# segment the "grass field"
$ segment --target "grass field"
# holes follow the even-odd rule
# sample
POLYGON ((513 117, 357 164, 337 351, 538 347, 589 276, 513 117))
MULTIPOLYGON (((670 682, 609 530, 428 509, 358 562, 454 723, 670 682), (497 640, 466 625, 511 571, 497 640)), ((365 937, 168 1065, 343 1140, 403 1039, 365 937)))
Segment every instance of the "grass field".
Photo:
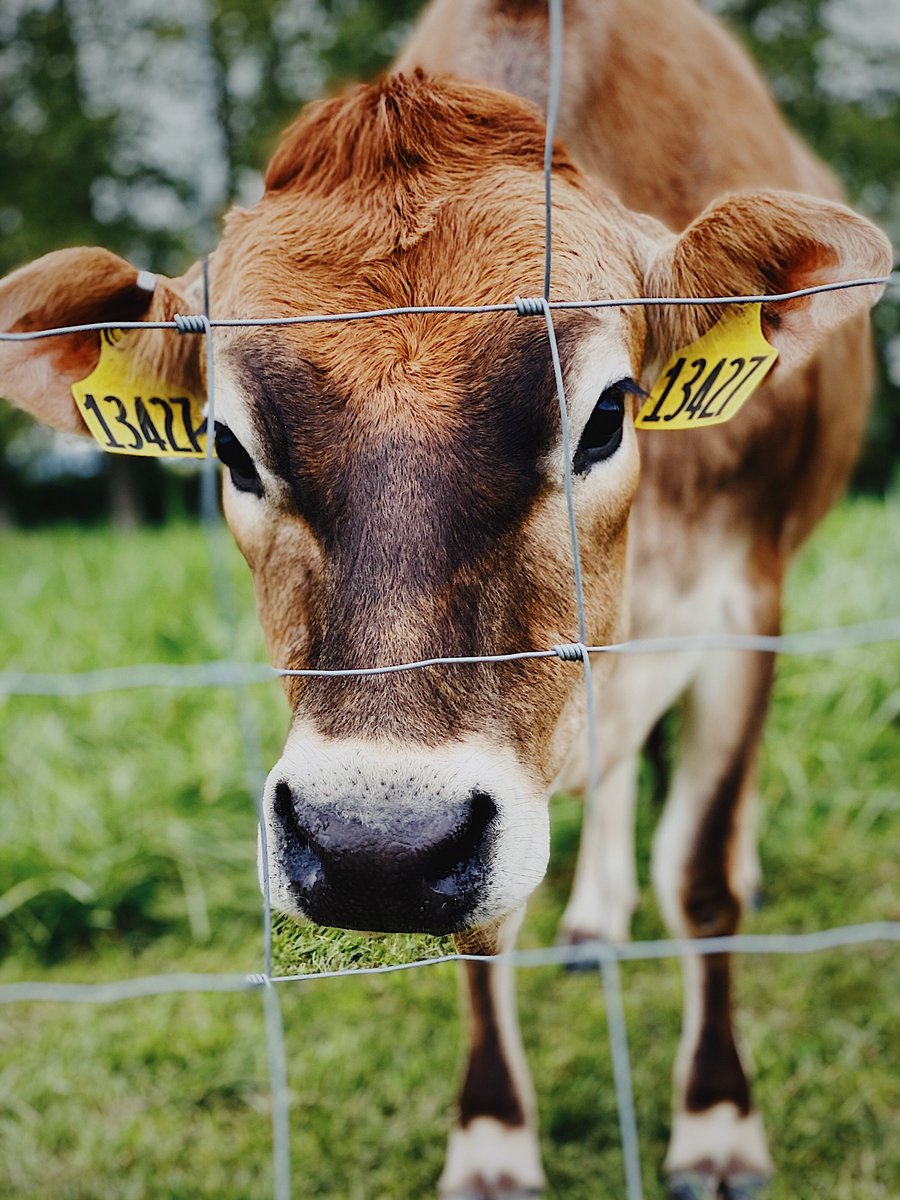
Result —
MULTIPOLYGON (((152 690, 67 699, 0 698, 0 979, 103 980, 174 970, 258 971, 262 960, 253 807, 244 788, 233 696, 226 690, 152 690)), ((159 997, 106 1006, 34 1004, 0 1007, 0 1197, 93 1200, 110 1197, 248 1200, 271 1195, 269 1106, 261 997, 251 994, 159 997)), ((764 751, 762 843, 764 904, 744 925, 752 931, 806 930, 900 915, 897 861, 900 799, 900 646, 842 650, 829 659, 782 660, 764 751)), ((439 1172, 462 1054, 454 969, 442 967, 385 977, 292 985, 282 991, 290 1072, 294 1195, 371 1200, 429 1196, 439 1172)), ((791 959, 754 957, 739 963, 740 1025, 779 1170, 771 1200, 894 1200, 900 1194, 899 949, 884 945, 791 959)), ((244 604, 237 638, 217 626, 201 534, 188 525, 120 537, 101 529, 61 528, 33 536, 4 533, 0 545, 0 661, 17 670, 74 671, 144 662, 264 657, 244 568, 234 552, 234 578, 244 604)), ((520 972, 521 1012, 538 1091, 550 1195, 568 1200, 624 1194, 601 989, 597 976, 544 968, 520 972)), ((791 579, 786 626, 805 630, 900 612, 900 504, 856 500, 830 516, 791 579)), ((679 1022, 680 981, 672 963, 643 963, 623 968, 646 1192, 659 1200, 668 1116, 668 1082, 679 1022)), ((280 970, 413 956, 435 945, 414 939, 381 942, 278 926, 275 949, 280 970)), ((523 941, 531 946, 552 942, 571 872, 581 809, 570 797, 553 801, 554 847, 550 872, 529 910, 523 941)), ((286 726, 286 712, 276 684, 252 691, 267 762, 275 761, 286 726)), ((639 814, 640 872, 645 883, 654 811, 646 793, 639 814)), ((646 889, 634 936, 655 937, 664 931, 646 889)))

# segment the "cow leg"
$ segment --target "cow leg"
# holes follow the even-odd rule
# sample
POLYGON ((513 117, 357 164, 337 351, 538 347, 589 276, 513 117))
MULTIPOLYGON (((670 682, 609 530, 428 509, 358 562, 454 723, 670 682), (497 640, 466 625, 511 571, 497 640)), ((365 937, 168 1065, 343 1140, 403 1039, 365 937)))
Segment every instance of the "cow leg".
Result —
POLYGON ((759 798, 756 786, 756 773, 754 762, 749 768, 740 802, 739 818, 735 824, 733 851, 729 866, 729 881, 731 889, 740 901, 742 910, 759 907, 762 885, 762 875, 758 845, 758 820, 759 798))
MULTIPOLYGON (((773 662, 769 655, 710 655, 687 692, 682 751, 667 803, 654 838, 653 880, 666 921, 675 935, 693 938, 734 934, 748 890, 754 886, 755 852, 747 849, 753 838, 754 803, 753 768, 771 686, 773 662)), ((760 1116, 752 1107, 749 1084, 732 1029, 730 955, 690 956, 683 961, 685 1002, 683 1029, 675 1070, 673 1130, 665 1165, 676 1200, 706 1200, 723 1195, 735 1200, 757 1195, 773 1171, 760 1116)))
MULTIPOLYGON (((634 848, 634 823, 640 750, 659 716, 676 701, 694 675, 701 658, 683 653, 617 661, 613 676, 603 684, 595 734, 601 779, 592 803, 586 803, 572 893, 561 922, 559 940, 565 944, 601 939, 616 943, 626 941, 638 895, 634 848)), ((586 748, 581 738, 555 785, 558 790, 585 787, 589 770, 586 748)))
MULTIPOLYGON (((469 1053, 459 1105, 458 1123, 450 1135, 446 1165, 440 1181, 440 1194, 448 1200, 522 1200, 543 1194, 544 1180, 537 1135, 535 1098, 522 1045, 517 1016, 513 970, 508 965, 465 961, 462 967, 469 1017, 469 1053)), ((519 914, 507 921, 499 933, 497 951, 502 952, 512 949, 523 915, 519 914)), ((460 950, 469 948, 464 940, 460 942, 460 950)))
POLYGON ((560 940, 568 945, 600 938, 614 943, 628 940, 631 917, 636 906, 638 894, 634 850, 634 816, 637 787, 638 755, 631 755, 611 769, 603 780, 593 803, 585 803, 584 822, 571 895, 560 925, 560 940))

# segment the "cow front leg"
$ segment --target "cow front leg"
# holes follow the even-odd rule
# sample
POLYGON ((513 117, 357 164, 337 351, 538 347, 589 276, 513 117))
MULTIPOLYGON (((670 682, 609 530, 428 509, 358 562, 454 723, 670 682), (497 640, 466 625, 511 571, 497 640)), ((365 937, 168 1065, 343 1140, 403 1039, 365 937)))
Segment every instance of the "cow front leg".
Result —
MULTIPOLYGON (((538 1145, 535 1098, 523 1050, 516 1009, 514 971, 504 963, 464 962, 462 968, 469 1020, 469 1053, 459 1104, 458 1123, 450 1135, 446 1165, 440 1181, 440 1195, 448 1200, 519 1200, 542 1195, 545 1183, 538 1145)), ((512 949, 523 916, 519 914, 507 921, 497 935, 496 953, 512 949)), ((479 951, 479 941, 463 938, 457 939, 460 951, 479 951)))
MULTIPOLYGON (((653 879, 666 921, 676 936, 696 938, 734 934, 749 887, 747 843, 753 830, 753 766, 772 679, 772 661, 769 657, 721 655, 704 664, 687 695, 682 751, 665 809, 654 839, 653 879)), ((736 1043, 732 1022, 731 962, 728 955, 692 956, 683 961, 685 1006, 682 1034, 675 1067, 673 1127, 666 1165, 673 1200, 747 1200, 760 1194, 773 1169, 761 1119, 753 1107, 747 1074, 736 1043)))
POLYGON ((638 755, 631 755, 613 767, 603 779, 592 802, 586 798, 582 833, 571 895, 560 924, 560 941, 569 945, 596 939, 617 943, 628 940, 631 919, 638 897, 634 845, 635 804, 637 787, 638 755))
MULTIPOLYGON (((634 823, 640 751, 658 717, 674 703, 688 685, 700 661, 698 655, 674 654, 619 659, 603 688, 595 737, 601 777, 592 802, 586 802, 582 832, 571 897, 561 921, 559 940, 566 945, 599 938, 614 943, 627 941, 638 894, 634 848, 634 823)), ((586 787, 589 770, 587 747, 581 738, 555 785, 557 790, 586 787)))

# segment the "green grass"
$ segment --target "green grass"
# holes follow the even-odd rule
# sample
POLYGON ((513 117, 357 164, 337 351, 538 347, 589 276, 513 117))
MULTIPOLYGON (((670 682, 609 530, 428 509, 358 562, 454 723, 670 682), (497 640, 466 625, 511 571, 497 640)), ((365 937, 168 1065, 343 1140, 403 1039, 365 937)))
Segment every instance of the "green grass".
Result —
MULTIPOLYGON (((260 903, 256 884, 254 813, 244 788, 233 698, 227 689, 124 692, 76 699, 0 698, 0 951, 0 977, 90 981, 172 970, 256 971, 261 968, 260 903)), ((109 1006, 38 1004, 0 1006, 0 1195, 21 1198, 194 1197, 241 1200, 271 1195, 269 1106, 261 997, 249 994, 153 997, 109 1006)), ((884 646, 843 651, 828 659, 782 660, 764 749, 762 847, 766 902, 744 925, 754 931, 801 930, 900 915, 896 860, 900 791, 900 649, 884 646)), ((294 1195, 366 1199, 428 1196, 438 1175, 462 1057, 455 971, 446 966, 376 978, 313 982, 281 989, 290 1064, 294 1195)), ((771 1200, 888 1200, 900 1194, 897 1062, 900 982, 897 948, 878 946, 796 958, 756 957, 739 962, 740 1031, 756 1067, 756 1091, 780 1170, 771 1200)), ((86 670, 105 665, 264 656, 245 570, 233 555, 243 617, 235 642, 216 623, 201 535, 191 526, 119 537, 100 529, 2 535, 0 661, 22 670, 86 670)), ((543 968, 520 972, 522 1024, 538 1090, 550 1194, 572 1200, 624 1192, 599 978, 543 968)), ((900 505, 856 500, 831 515, 792 575, 786 626, 798 630, 891 615, 900 609, 900 505)), ((679 1023, 680 981, 672 963, 641 963, 623 968, 647 1197, 658 1200, 668 1118, 668 1079, 679 1023)), ((276 922, 276 966, 283 971, 403 960, 443 948, 437 939, 359 937, 276 922)), ((570 879, 580 815, 576 802, 562 796, 553 802, 554 850, 548 878, 530 906, 523 943, 551 943, 570 879)), ((268 763, 277 756, 288 718, 278 687, 252 690, 268 763)), ((645 787, 639 814, 640 873, 645 882, 654 812, 645 787)), ((662 934, 656 907, 645 888, 634 936, 662 934)))

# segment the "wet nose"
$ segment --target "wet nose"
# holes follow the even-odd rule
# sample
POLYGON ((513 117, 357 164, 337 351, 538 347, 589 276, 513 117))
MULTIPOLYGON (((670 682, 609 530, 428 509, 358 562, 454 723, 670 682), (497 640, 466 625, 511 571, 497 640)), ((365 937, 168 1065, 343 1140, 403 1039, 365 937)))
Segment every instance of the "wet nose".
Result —
POLYGON ((316 802, 282 781, 274 786, 273 811, 290 888, 307 917, 320 924, 367 931, 446 934, 465 928, 479 901, 488 872, 498 809, 489 793, 475 789, 458 798, 445 798, 439 806, 418 813, 414 801, 388 807, 354 806, 349 803, 316 802))

